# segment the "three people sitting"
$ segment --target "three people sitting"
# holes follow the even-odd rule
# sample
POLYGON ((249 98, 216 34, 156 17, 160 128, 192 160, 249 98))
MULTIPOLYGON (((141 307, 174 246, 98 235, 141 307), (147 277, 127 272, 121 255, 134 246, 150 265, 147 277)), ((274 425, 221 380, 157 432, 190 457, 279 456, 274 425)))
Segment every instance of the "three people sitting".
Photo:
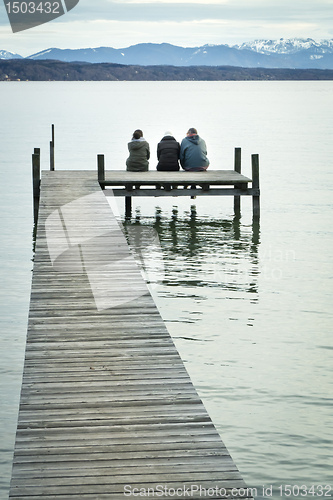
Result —
MULTIPOLYGON (((182 168, 186 171, 205 171, 209 165, 209 161, 207 155, 207 149, 205 141, 199 136, 195 128, 190 128, 181 143, 177 142, 171 132, 166 132, 157 147, 157 153, 158 163, 156 167, 158 171, 176 171, 180 170, 179 161, 182 168)), ((132 171, 147 171, 150 157, 150 151, 148 142, 143 138, 143 134, 141 130, 136 130, 133 134, 133 138, 128 144, 128 149, 130 154, 126 161, 127 170, 132 171)))

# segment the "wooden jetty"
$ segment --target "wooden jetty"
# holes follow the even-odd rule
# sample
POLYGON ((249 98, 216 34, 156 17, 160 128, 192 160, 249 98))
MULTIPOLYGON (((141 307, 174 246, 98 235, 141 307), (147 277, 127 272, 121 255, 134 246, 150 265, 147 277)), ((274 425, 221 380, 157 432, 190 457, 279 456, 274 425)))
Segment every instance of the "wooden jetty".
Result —
POLYGON ((241 174, 241 148, 235 148, 234 165, 234 170, 209 170, 202 172, 181 171, 177 172, 159 172, 155 170, 140 172, 105 170, 105 162, 104 155, 97 156, 98 179, 102 188, 111 187, 112 191, 105 191, 106 195, 125 197, 125 205, 126 215, 131 215, 132 197, 137 196, 147 197, 152 196, 189 196, 193 198, 197 196, 234 196, 234 213, 240 215, 240 196, 252 196, 253 217, 258 220, 260 216, 259 157, 256 153, 251 156, 252 179, 241 174), (248 187, 251 182, 252 186, 248 187))
MULTIPOLYGON (((191 381, 129 249, 121 228, 113 215, 96 174, 92 171, 54 171, 43 171, 40 184, 37 178, 40 169, 39 152, 36 148, 33 158, 35 207, 39 207, 25 361, 9 498, 15 500, 107 500, 138 496, 190 498, 250 498, 251 494, 215 428, 191 381)), ((121 195, 141 195, 142 184, 135 178, 121 178, 121 174, 107 172, 101 186, 123 184, 121 195)), ((162 179, 162 184, 149 189, 169 192, 168 182, 162 179)), ((144 180, 150 187, 157 182, 153 176, 144 180)), ((189 188, 190 194, 205 187, 189 188)), ((210 185, 215 184, 209 176, 210 185)))

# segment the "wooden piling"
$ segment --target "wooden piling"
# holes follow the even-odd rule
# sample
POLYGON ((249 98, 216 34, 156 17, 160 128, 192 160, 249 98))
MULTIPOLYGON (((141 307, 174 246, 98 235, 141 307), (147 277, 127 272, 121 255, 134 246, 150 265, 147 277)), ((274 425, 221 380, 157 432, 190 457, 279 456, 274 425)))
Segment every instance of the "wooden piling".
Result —
POLYGON ((251 157, 252 161, 252 189, 254 190, 255 194, 254 193, 252 197, 253 203, 253 217, 255 218, 259 218, 260 216, 260 193, 259 188, 260 190, 259 177, 259 155, 254 153, 251 157))
POLYGON ((131 217, 132 209, 132 197, 130 196, 125 196, 125 214, 126 218, 131 217))
POLYGON ((99 184, 100 183, 102 189, 106 188, 105 187, 103 183, 104 183, 105 179, 105 158, 103 154, 98 154, 97 157, 98 178, 98 180, 99 184))
MULTIPOLYGON (((237 173, 241 174, 241 148, 235 148, 234 157, 234 169, 237 173)), ((240 216, 241 207, 240 196, 234 196, 234 212, 236 216, 240 216)), ((235 185, 235 189, 240 188, 240 186, 239 185, 235 185)))
POLYGON ((55 170, 55 135, 54 124, 52 124, 52 139, 50 142, 50 170, 53 171, 55 170))
POLYGON ((33 202, 34 220, 34 224, 37 224, 39 206, 40 192, 40 149, 35 147, 32 157, 32 169, 33 191, 33 202))

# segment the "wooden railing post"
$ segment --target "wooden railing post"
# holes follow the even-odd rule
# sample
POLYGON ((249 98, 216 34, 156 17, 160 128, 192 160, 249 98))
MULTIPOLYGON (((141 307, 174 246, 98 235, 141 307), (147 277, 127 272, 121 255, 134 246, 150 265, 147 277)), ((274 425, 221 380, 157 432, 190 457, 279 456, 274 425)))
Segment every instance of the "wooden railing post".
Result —
MULTIPOLYGON (((235 148, 234 157, 234 171, 240 174, 241 172, 241 148, 235 148)), ((240 196, 234 196, 234 211, 235 215, 239 216, 240 214, 241 207, 240 196)), ((235 189, 240 188, 239 184, 234 186, 235 189)))
POLYGON ((50 170, 53 171, 55 170, 55 137, 54 124, 52 124, 52 139, 50 142, 50 170))
POLYGON ((98 177, 98 181, 101 185, 101 188, 104 189, 105 187, 105 185, 103 184, 105 180, 105 160, 104 155, 98 153, 97 158, 98 177))
POLYGON ((253 204, 253 217, 258 218, 260 217, 260 194, 259 171, 259 155, 257 154, 253 154, 252 157, 252 187, 255 191, 256 189, 256 194, 252 196, 253 204))
POLYGON ((40 149, 35 147, 32 157, 32 169, 33 191, 33 202, 34 220, 34 224, 37 225, 39 207, 40 191, 40 149))

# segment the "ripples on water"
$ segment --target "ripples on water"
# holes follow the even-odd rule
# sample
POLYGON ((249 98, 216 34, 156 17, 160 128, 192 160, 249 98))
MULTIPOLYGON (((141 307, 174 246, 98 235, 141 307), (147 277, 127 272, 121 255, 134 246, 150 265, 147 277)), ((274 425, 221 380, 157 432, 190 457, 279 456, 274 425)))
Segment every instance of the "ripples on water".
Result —
POLYGON ((287 484, 310 486, 318 483, 317 476, 328 485, 332 479, 328 465, 331 460, 332 440, 325 438, 325 430, 331 428, 332 395, 330 391, 332 378, 331 345, 321 345, 325 338, 325 332, 318 332, 318 339, 314 336, 313 325, 301 325, 298 308, 302 306, 289 290, 291 276, 297 266, 297 256, 294 248, 261 246, 260 224, 246 224, 238 217, 213 217, 201 215, 194 204, 184 212, 174 206, 171 214, 156 208, 155 217, 143 216, 138 208, 135 217, 123 221, 126 235, 158 306, 193 381, 213 421, 249 486, 257 488, 258 497, 263 497, 263 489, 272 486, 273 497, 280 498, 279 486, 287 484))

